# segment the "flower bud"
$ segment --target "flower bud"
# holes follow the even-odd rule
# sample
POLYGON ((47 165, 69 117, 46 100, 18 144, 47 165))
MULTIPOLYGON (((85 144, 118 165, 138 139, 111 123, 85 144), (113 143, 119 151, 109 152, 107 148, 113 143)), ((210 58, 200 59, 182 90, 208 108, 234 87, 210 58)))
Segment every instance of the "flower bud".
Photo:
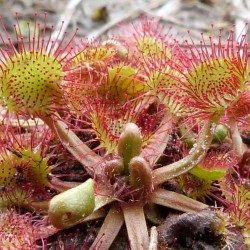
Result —
POLYGON ((213 137, 212 143, 218 143, 225 139, 225 138, 228 134, 228 130, 229 131, 227 127, 226 126, 222 124, 218 124, 216 127, 215 132, 214 139, 213 137))
POLYGON ((129 164, 129 178, 131 187, 136 188, 141 188, 143 189, 145 193, 149 193, 152 189, 152 175, 150 167, 143 157, 137 156, 133 158, 132 159, 129 164))
POLYGON ((94 209, 95 205, 94 188, 94 182, 92 179, 88 179, 88 180, 76 187, 68 190, 57 195, 51 199, 48 212, 50 220, 53 226, 60 229, 68 228, 75 225, 84 218, 90 214, 91 214, 94 209))
POLYGON ((127 166, 130 161, 134 156, 138 156, 140 154, 142 146, 142 138, 141 133, 139 128, 136 124, 132 123, 128 123, 127 125, 126 123, 124 130, 121 134, 118 143, 118 155, 123 158, 124 166, 126 171, 127 166))

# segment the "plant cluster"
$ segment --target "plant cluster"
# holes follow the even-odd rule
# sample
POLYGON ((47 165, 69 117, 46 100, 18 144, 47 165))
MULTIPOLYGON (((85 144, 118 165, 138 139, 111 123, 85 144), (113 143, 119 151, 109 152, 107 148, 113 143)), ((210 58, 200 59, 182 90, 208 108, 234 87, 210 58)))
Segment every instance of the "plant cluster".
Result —
POLYGON ((188 39, 182 41, 157 20, 150 18, 141 18, 136 21, 120 25, 113 35, 94 40, 78 39, 75 34, 53 34, 54 27, 46 27, 47 14, 43 14, 43 21, 36 12, 33 22, 27 23, 26 38, 18 20, 14 26, 15 38, 10 37, 1 19, 0 48, 0 205, 0 249, 54 249, 50 238, 64 230, 97 220, 103 222, 91 244, 89 236, 81 240, 83 247, 90 249, 110 249, 122 227, 126 229, 130 249, 203 249, 208 246, 218 249, 247 249, 250 245, 250 215, 249 152, 240 135, 247 132, 250 112, 249 57, 248 24, 236 38, 234 26, 227 35, 221 30, 211 29, 212 35, 207 38, 205 34, 201 34, 200 44, 196 45, 192 38, 192 33, 188 31, 188 39))

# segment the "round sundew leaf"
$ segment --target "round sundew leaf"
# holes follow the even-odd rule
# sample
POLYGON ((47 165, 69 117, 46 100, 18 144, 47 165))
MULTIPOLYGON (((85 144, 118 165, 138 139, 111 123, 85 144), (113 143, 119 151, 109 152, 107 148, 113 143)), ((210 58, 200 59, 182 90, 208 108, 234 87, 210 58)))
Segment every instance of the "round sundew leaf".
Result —
POLYGON ((107 78, 107 62, 113 58, 116 53, 115 49, 108 47, 93 47, 89 46, 73 58, 74 64, 76 64, 77 70, 72 73, 69 78, 70 84, 65 84, 65 95, 67 99, 72 110, 78 114, 82 114, 83 107, 85 106, 85 97, 92 99, 96 98, 98 93, 99 88, 103 85, 107 78), (71 75, 77 82, 77 84, 71 84, 71 75))
POLYGON ((195 176, 206 180, 217 180, 221 178, 225 175, 226 171, 226 169, 218 169, 208 170, 199 165, 197 165, 197 166, 193 168, 188 172, 195 176))
POLYGON ((48 158, 43 158, 39 151, 35 152, 30 149, 24 149, 26 150, 21 150, 17 153, 13 153, 11 152, 7 154, 1 156, 0 169, 1 173, 0 178, 0 186, 18 186, 21 182, 30 183, 37 189, 50 185, 47 176, 50 172, 52 168, 47 165, 48 161, 48 158))
POLYGON ((0 192, 0 208, 4 208, 13 206, 22 207, 29 207, 32 201, 31 193, 32 191, 28 189, 28 190, 24 188, 15 186, 16 187, 6 187, 4 186, 0 192))
POLYGON ((111 59, 116 53, 115 49, 108 47, 95 47, 97 48, 93 48, 84 50, 76 56, 75 55, 74 60, 78 63, 87 63, 90 65, 94 62, 102 62, 108 59, 111 59))
POLYGON ((108 102, 115 102, 119 104, 123 104, 129 99, 131 99, 140 93, 144 90, 144 84, 141 80, 137 70, 130 66, 122 65, 116 65, 112 67, 108 67, 103 61, 93 63, 91 70, 86 68, 81 69, 80 78, 81 78, 78 84, 66 86, 67 92, 66 90, 67 99, 70 105, 74 111, 81 114, 82 110, 85 108, 87 98, 91 104, 97 100, 108 102))
POLYGON ((143 37, 139 37, 137 44, 137 49, 143 52, 144 55, 149 56, 154 56, 158 58, 162 58, 162 54, 164 53, 166 57, 171 55, 171 52, 165 48, 166 46, 163 41, 154 37, 150 36, 141 36, 143 37))
MULTIPOLYGON (((89 115, 92 125, 92 126, 97 138, 100 142, 100 146, 105 148, 107 152, 111 153, 112 152, 116 149, 118 142, 118 140, 124 126, 129 120, 125 119, 125 118, 127 114, 125 112, 124 114, 120 113, 120 117, 116 117, 114 116, 116 115, 111 112, 107 112, 109 111, 104 109, 108 107, 98 107, 98 110, 96 109, 91 112, 90 117, 89 115), (124 115, 124 117, 121 116, 124 115)), ((115 111, 116 114, 119 111, 115 111)))
POLYGON ((186 94, 182 89, 181 82, 181 78, 183 78, 180 73, 172 69, 167 65, 164 69, 158 68, 160 69, 155 69, 150 71, 145 79, 145 87, 144 91, 148 91, 152 95, 157 97, 167 108, 169 112, 178 116, 189 111, 184 105, 182 100, 186 94))
POLYGON ((41 223, 33 223, 39 221, 33 218, 33 215, 30 213, 21 214, 17 213, 14 209, 4 209, 4 210, 0 211, 0 246, 2 250, 21 249, 25 250, 30 249, 37 249, 40 247, 36 244, 36 240, 42 235, 44 236, 46 231, 46 227, 41 223))
POLYGON ((159 91, 163 89, 167 89, 171 90, 175 85, 175 87, 179 85, 178 81, 175 80, 175 77, 181 76, 180 75, 178 72, 174 71, 168 66, 167 65, 164 69, 158 68, 151 70, 148 74, 146 80, 145 78, 147 88, 152 90, 159 91))
POLYGON ((122 103, 127 100, 127 99, 132 98, 137 94, 144 89, 144 85, 139 76, 138 75, 138 71, 134 68, 130 66, 124 65, 116 65, 116 66, 108 68, 108 75, 107 82, 100 86, 98 91, 99 95, 104 97, 108 94, 109 99, 118 101, 122 103))
POLYGON ((203 179, 188 173, 186 173, 178 177, 178 183, 186 195, 191 198, 196 200, 206 196, 211 188, 211 184, 213 183, 213 180, 203 179))
POLYGON ((19 114, 19 113, 30 114, 48 114, 62 103, 62 94, 59 85, 60 80, 64 77, 64 73, 60 63, 52 56, 39 52, 35 53, 27 52, 28 53, 17 54, 6 63, 6 67, 4 68, 4 72, 0 77, 0 84, 1 90, 0 95, 3 105, 7 107, 9 111, 19 114))
POLYGON ((223 114, 226 108, 231 104, 238 99, 240 91, 246 88, 246 84, 248 77, 248 71, 242 73, 236 66, 234 58, 222 59, 216 59, 209 61, 203 62, 196 66, 195 66, 193 70, 186 75, 186 91, 190 98, 189 104, 194 107, 199 109, 206 113, 211 114, 217 113, 218 114, 223 114))

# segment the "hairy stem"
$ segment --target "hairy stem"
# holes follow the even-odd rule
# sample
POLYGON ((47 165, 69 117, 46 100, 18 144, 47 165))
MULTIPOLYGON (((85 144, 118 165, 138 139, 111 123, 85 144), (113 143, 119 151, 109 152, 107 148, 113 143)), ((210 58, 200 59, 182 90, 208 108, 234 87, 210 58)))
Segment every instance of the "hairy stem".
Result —
POLYGON ((164 151, 168 142, 170 136, 169 136, 172 126, 171 116, 170 115, 166 115, 163 119, 159 127, 155 132, 153 138, 150 139, 150 143, 142 149, 141 156, 146 160, 149 162, 150 166, 154 166, 157 161, 164 151))
POLYGON ((118 233, 119 233, 120 229, 124 222, 124 219, 120 208, 115 205, 113 205, 107 215, 102 225, 101 229, 100 229, 96 238, 90 249, 91 250, 97 249, 108 250, 113 242, 118 233))
POLYGON ((62 143, 67 149, 86 169, 91 176, 93 176, 93 168, 103 159, 92 150, 83 142, 81 141, 73 131, 68 128, 67 124, 60 120, 47 116, 48 117, 42 117, 43 121, 49 126, 51 130, 55 132, 58 136, 62 143))
POLYGON ((75 182, 63 181, 56 177, 51 175, 50 183, 51 187, 57 190, 58 191, 62 192, 75 187, 81 184, 80 182, 75 182))
POLYGON ((25 207, 29 210, 32 210, 38 212, 42 214, 46 214, 48 213, 49 201, 45 200, 47 201, 34 201, 29 204, 29 205, 23 207, 25 207))
POLYGON ((153 181, 155 185, 160 184, 170 179, 178 176, 186 172, 187 172, 199 163, 203 158, 208 150, 214 135, 217 122, 218 122, 218 117, 215 118, 210 120, 206 122, 202 129, 202 130, 196 143, 192 149, 191 149, 189 154, 184 158, 178 161, 166 166, 157 169, 153 171, 153 175, 154 177, 153 181))
POLYGON ((96 193, 95 198, 95 207, 94 211, 96 211, 105 206, 113 201, 113 199, 107 196, 101 195, 97 195, 96 193))
POLYGON ((184 212, 193 213, 198 212, 208 207, 207 205, 200 202, 192 199, 184 195, 176 193, 177 192, 170 191, 160 188, 158 188, 152 195, 150 198, 149 202, 175 209, 184 212))
POLYGON ((229 121, 229 125, 231 129, 231 135, 232 139, 233 151, 237 154, 242 155, 243 153, 243 144, 241 136, 239 131, 237 122, 235 121, 229 121))
POLYGON ((105 217, 107 215, 107 211, 106 208, 100 208, 100 209, 95 211, 88 216, 82 220, 82 222, 86 222, 95 221, 105 217))
POLYGON ((149 243, 149 239, 145 216, 144 213, 143 209, 143 205, 141 203, 137 203, 135 204, 130 206, 126 206, 122 207, 129 239, 131 249, 136 250, 147 250, 148 248, 149 243))
POLYGON ((150 230, 150 238, 149 249, 147 250, 157 250, 158 248, 158 234, 156 226, 153 226, 150 230))

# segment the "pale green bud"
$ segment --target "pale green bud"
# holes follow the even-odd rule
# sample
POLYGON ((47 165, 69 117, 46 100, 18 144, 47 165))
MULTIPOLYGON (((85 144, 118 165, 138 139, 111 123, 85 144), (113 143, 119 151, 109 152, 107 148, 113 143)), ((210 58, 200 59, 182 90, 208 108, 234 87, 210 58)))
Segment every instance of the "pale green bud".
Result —
POLYGON ((125 166, 125 172, 129 172, 127 170, 128 164, 133 157, 139 155, 141 151, 142 147, 142 138, 141 133, 139 128, 136 124, 132 123, 128 123, 127 125, 126 123, 124 130, 121 134, 118 143, 118 155, 123 158, 124 168, 125 166))
POLYGON ((84 218, 90 214, 91 214, 94 209, 95 205, 94 186, 94 182, 92 179, 88 179, 88 180, 78 186, 61 193, 52 198, 50 202, 48 212, 50 220, 53 226, 60 229, 68 228, 77 224, 84 218))

